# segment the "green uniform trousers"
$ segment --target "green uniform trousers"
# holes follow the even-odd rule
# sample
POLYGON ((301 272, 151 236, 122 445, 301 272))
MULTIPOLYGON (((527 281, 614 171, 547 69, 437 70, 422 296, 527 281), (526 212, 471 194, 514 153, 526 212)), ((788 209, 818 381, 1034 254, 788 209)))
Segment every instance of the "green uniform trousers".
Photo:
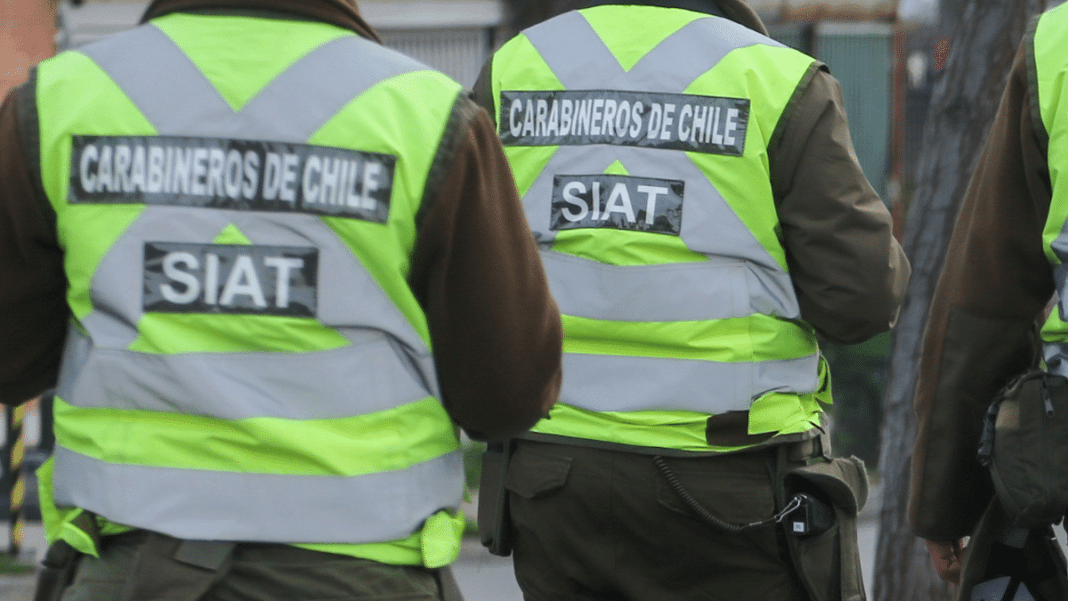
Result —
MULTIPOLYGON (((516 578, 527 601, 804 601, 808 599, 788 556, 784 530, 775 524, 732 533, 712 526, 694 515, 656 466, 652 455, 520 440, 510 461, 506 484, 509 494, 516 578)), ((766 519, 776 513, 772 475, 777 453, 769 451, 695 458, 663 457, 685 490, 708 511, 732 523, 750 523, 766 519)))
POLYGON ((47 596, 42 581, 35 601, 233 601, 441 601, 443 597, 441 580, 452 576, 419 567, 395 566, 338 555, 307 550, 287 545, 243 543, 232 545, 183 541, 157 534, 139 531, 129 534, 104 537, 99 559, 83 555, 76 556, 72 581, 56 596, 47 596))

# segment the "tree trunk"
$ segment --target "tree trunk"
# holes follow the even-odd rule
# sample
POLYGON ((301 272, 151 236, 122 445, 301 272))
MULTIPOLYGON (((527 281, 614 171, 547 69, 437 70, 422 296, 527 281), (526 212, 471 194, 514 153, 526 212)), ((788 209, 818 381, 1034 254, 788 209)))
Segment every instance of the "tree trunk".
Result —
POLYGON ((949 60, 934 91, 918 160, 917 185, 905 223, 904 247, 914 270, 893 339, 884 417, 883 444, 879 468, 883 494, 874 578, 874 601, 934 601, 953 598, 954 588, 939 579, 930 562, 924 543, 912 534, 907 517, 911 463, 916 432, 912 400, 917 378, 922 334, 962 196, 979 157, 981 148, 1000 99, 1017 46, 1031 18, 1046 6, 1044 0, 967 0, 962 6, 949 60))

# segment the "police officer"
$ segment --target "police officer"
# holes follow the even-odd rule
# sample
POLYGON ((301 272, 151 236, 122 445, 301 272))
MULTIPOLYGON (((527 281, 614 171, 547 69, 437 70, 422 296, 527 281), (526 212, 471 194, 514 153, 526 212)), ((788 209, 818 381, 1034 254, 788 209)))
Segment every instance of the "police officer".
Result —
POLYGON ((381 46, 352 1, 242 0, 157 0, 149 6, 140 27, 44 62, 2 105, 0 125, 0 391, 12 405, 55 385, 56 454, 40 474, 46 531, 53 545, 37 598, 76 600, 207 599, 439 599, 448 582, 439 571, 457 556, 464 521, 458 510, 464 489, 458 424, 476 439, 522 432, 548 411, 559 389, 561 326, 491 119, 449 78, 381 46))
POLYGON ((804 465, 839 474, 852 487, 840 497, 813 489, 811 495, 845 520, 864 501, 864 481, 857 463, 832 462, 820 440, 824 404, 831 401, 827 368, 817 346, 817 333, 839 343, 857 343, 893 326, 910 269, 891 232, 891 217, 863 175, 850 141, 840 88, 821 63, 771 40, 757 16, 739 0, 598 2, 526 29, 496 52, 476 86, 476 96, 495 116, 565 327, 564 381, 560 401, 547 418, 516 442, 506 477, 517 580, 529 600, 819 599, 863 594, 855 564, 841 565, 842 578, 821 578, 795 569, 785 549, 797 547, 774 522, 793 520, 784 475, 804 465))
MULTIPOLYGON (((1018 49, 1000 105, 961 206, 931 309, 924 341, 915 401, 918 425, 912 473, 912 490, 909 511, 915 533, 927 541, 933 563, 943 580, 961 584, 960 593, 966 599, 990 555, 969 553, 965 563, 964 537, 1001 541, 1001 534, 987 527, 1001 519, 988 471, 976 459, 982 416, 998 391, 1043 356, 1051 373, 1068 376, 1066 310, 1065 239, 1068 193, 1062 174, 1068 159, 1064 75, 1068 69, 1068 5, 1044 12, 1029 28, 1018 49), (962 580, 962 564, 968 575, 962 580)), ((1068 595, 1063 569, 1059 577, 1031 584, 1040 598, 1059 599, 1068 595)), ((1034 557, 1058 555, 1031 537, 1025 543, 1034 557)), ((1031 559, 1033 566, 1045 560, 1031 559)))

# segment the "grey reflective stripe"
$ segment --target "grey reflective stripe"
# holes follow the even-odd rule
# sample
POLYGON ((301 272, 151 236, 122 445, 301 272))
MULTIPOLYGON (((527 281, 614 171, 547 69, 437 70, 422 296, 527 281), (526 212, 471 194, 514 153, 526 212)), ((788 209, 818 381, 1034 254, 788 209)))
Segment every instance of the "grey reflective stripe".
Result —
POLYGON ((1047 367, 1049 372, 1063 376, 1068 378, 1068 344, 1060 343, 1046 342, 1043 346, 1043 352, 1047 367))
MULTIPOLYGON (((1068 293, 1068 263, 1064 262, 1068 259, 1068 226, 1067 223, 1059 235, 1051 243, 1051 248, 1061 263, 1053 266, 1053 275, 1058 296, 1057 309, 1062 320, 1068 322, 1068 293)), ((1044 356, 1049 371, 1068 377, 1068 341, 1046 341, 1044 345, 1044 356)))
POLYGON ((1053 273, 1055 285, 1059 297, 1058 302, 1062 315, 1068 315, 1068 263, 1063 262, 1068 258, 1064 254, 1068 248, 1068 239, 1063 235, 1054 240, 1052 246, 1055 254, 1062 262, 1060 264, 1053 266, 1053 273))
POLYGON ((212 85, 162 31, 153 25, 147 24, 86 46, 78 50, 102 68, 129 97, 160 134, 174 134, 166 126, 178 114, 195 125, 202 117, 216 122, 215 116, 234 112, 212 85), (146 77, 146 73, 166 74, 161 77, 146 77))
POLYGON ((565 88, 578 89, 598 89, 618 80, 625 72, 609 49, 601 41, 586 19, 578 12, 572 11, 532 27, 522 32, 565 88), (576 80, 575 57, 582 57, 582 62, 598 64, 599 69, 586 71, 581 79, 576 80))
POLYGON ((768 392, 811 393, 818 388, 818 354, 799 359, 749 363, 728 363, 683 359, 595 355, 569 353, 564 356, 563 368, 565 375, 559 402, 594 411, 680 410, 714 414, 749 410, 753 400, 768 392), (596 377, 583 377, 579 374, 595 374, 596 377))
POLYGON ((758 313, 796 319, 798 315, 779 315, 775 306, 754 307, 754 301, 784 295, 783 289, 767 290, 780 286, 780 280, 744 261, 721 257, 704 262, 661 265, 624 266, 612 265, 553 251, 542 250, 541 255, 553 296, 563 314, 592 319, 638 322, 663 321, 694 321, 743 317, 758 313))
POLYGON ((341 37, 319 47, 300 59, 251 99, 246 106, 235 112, 209 81, 167 35, 153 25, 147 24, 79 50, 100 66, 138 107, 161 135, 236 137, 303 143, 349 102, 377 83, 398 75, 428 69, 424 65, 355 35, 341 37), (345 77, 337 77, 339 65, 352 62, 352 56, 358 53, 361 57, 359 68, 345 70, 345 77), (163 73, 164 77, 146 77, 145 73, 163 73), (316 89, 316 94, 308 94, 308 89, 316 89), (321 86, 327 80, 332 86, 321 86))
POLYGON ((458 451, 404 470, 351 477, 331 476, 303 476, 218 472, 105 463, 58 446, 55 453, 55 500, 60 507, 80 507, 120 523, 187 539, 293 543, 361 543, 404 539, 420 528, 425 517, 445 508, 459 507, 463 495, 462 454, 458 451))
MULTIPOLYGON (((1054 254, 1062 264, 1055 266, 1055 269, 1062 268, 1068 261, 1068 221, 1063 226, 1057 237, 1052 240, 1050 246, 1054 254)), ((1061 289, 1062 282, 1058 282, 1058 289, 1061 289)))
POLYGON ((160 412, 181 412, 227 420, 237 420, 262 417, 299 420, 333 419, 388 410, 428 397, 431 393, 410 376, 408 363, 395 346, 375 333, 368 332, 350 346, 312 353, 246 353, 231 357, 208 353, 191 353, 176 355, 152 355, 95 348, 85 335, 73 329, 64 354, 64 368, 55 394, 77 407, 123 409, 160 412), (227 371, 219 374, 220 362, 227 371), (354 396, 356 388, 363 392, 354 396))
POLYGON ((1054 255, 1061 263, 1052 265, 1055 287, 1058 294, 1058 306, 1060 309, 1062 317, 1068 315, 1068 224, 1067 222, 1057 237, 1051 241, 1050 247, 1054 255))

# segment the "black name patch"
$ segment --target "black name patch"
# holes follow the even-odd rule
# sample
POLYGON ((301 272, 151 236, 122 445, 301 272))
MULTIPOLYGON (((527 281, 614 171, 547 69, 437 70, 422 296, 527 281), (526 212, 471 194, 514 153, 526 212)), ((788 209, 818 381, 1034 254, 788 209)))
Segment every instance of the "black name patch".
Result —
POLYGON ((550 227, 554 230, 593 228, 609 228, 680 236, 685 185, 684 181, 613 175, 559 175, 554 177, 554 185, 550 227))
POLYGON ((143 309, 147 312, 172 313, 216 313, 255 314, 300 317, 315 317, 317 307, 318 249, 311 247, 259 246, 148 242, 144 247, 143 309))
POLYGON ((261 141, 182 137, 77 136, 73 137, 69 198, 71 203, 126 204, 147 204, 262 211, 299 212, 352 218, 379 223, 388 221, 396 160, 395 156, 328 147, 261 141))
POLYGON ((500 137, 506 146, 547 146, 604 144, 690 151, 712 154, 741 156, 744 152, 750 108, 750 100, 742 99, 679 94, 592 90, 578 91, 505 91, 501 93, 500 137))

